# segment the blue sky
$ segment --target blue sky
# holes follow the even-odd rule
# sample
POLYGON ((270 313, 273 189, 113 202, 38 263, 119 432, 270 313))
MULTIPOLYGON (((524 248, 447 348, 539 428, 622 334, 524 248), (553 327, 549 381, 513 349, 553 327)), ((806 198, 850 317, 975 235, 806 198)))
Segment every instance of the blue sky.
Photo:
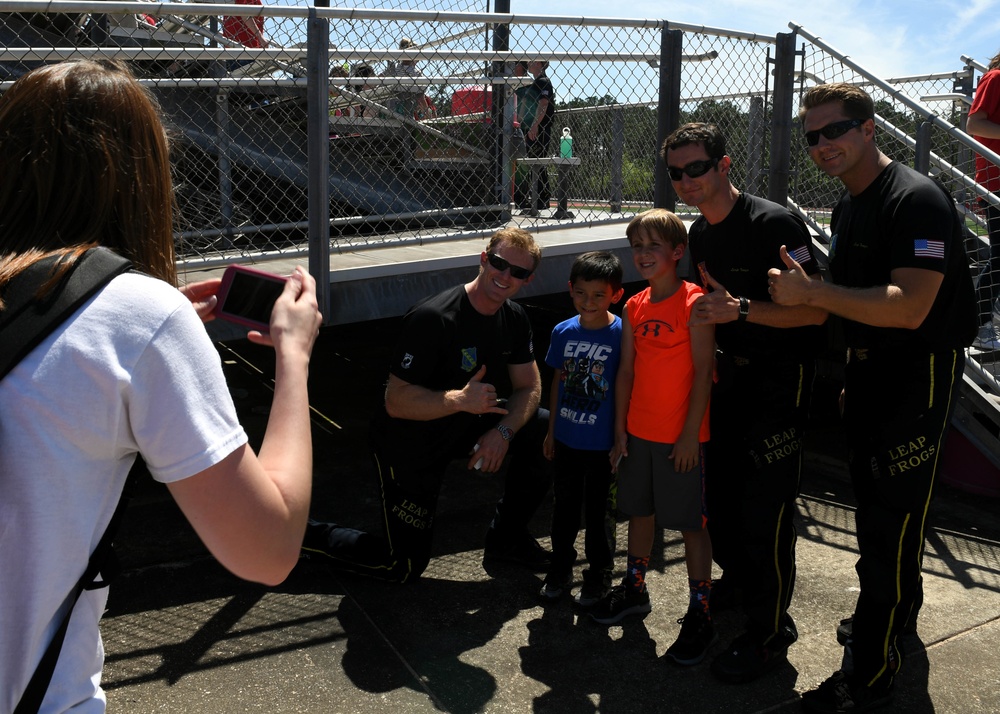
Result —
POLYGON ((625 8, 620 17, 645 18, 657 17, 677 22, 773 35, 789 31, 789 21, 800 25, 864 67, 883 77, 901 76, 958 70, 963 67, 959 57, 967 55, 985 64, 1000 48, 1000 0, 813 0, 800 4, 783 0, 713 0, 709 2, 672 3, 660 1, 636 0, 620 5, 602 0, 547 0, 530 4, 521 0, 510 0, 513 13, 608 17, 610 8, 625 8))

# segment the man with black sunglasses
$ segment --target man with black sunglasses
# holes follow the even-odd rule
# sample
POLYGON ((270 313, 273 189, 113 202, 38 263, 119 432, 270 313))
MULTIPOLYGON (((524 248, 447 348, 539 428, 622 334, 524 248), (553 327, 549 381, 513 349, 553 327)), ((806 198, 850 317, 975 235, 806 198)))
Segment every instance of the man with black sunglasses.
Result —
POLYGON ((523 308, 511 299, 532 279, 542 252, 528 232, 510 227, 496 232, 479 258, 479 272, 471 282, 448 289, 417 304, 404 317, 392 356, 384 403, 372 423, 371 438, 384 512, 385 538, 335 524, 309 522, 303 551, 327 557, 334 568, 397 582, 415 581, 429 564, 436 504, 446 469, 455 458, 467 458, 467 469, 496 473, 510 454, 504 490, 486 537, 485 560, 508 561, 542 571, 549 565, 549 555, 528 532, 528 524, 548 490, 552 476, 542 448, 547 431, 548 410, 540 409, 541 380, 534 358, 531 326, 523 308))
POLYGON ((927 512, 942 455, 942 444, 964 372, 965 349, 976 335, 976 308, 962 225, 951 197, 938 183, 888 158, 875 144, 874 102, 863 90, 845 83, 814 86, 807 94, 800 113, 811 159, 828 175, 839 178, 847 190, 831 216, 830 283, 807 280, 797 260, 785 254, 785 269, 770 270, 772 298, 781 305, 813 306, 842 317, 848 350, 842 411, 850 450, 850 471, 858 506, 855 515, 859 556, 856 565, 860 590, 841 668, 817 688, 802 695, 803 708, 811 712, 864 712, 890 703, 892 682, 904 656, 897 642, 908 620, 915 619, 927 512))
POLYGON ((826 313, 816 308, 774 306, 768 293, 767 270, 783 265, 779 252, 785 247, 799 257, 809 273, 818 273, 809 233, 801 219, 779 205, 739 191, 730 181, 731 159, 726 153, 725 138, 714 124, 692 123, 680 127, 665 140, 661 150, 674 190, 685 204, 697 207, 702 214, 689 229, 690 256, 706 293, 694 305, 691 324, 715 324, 719 381, 711 395, 711 435, 705 458, 708 523, 715 562, 723 569, 723 577, 712 586, 711 606, 714 613, 735 606, 741 598, 747 628, 712 663, 711 672, 727 682, 748 682, 784 663, 787 649, 798 637, 788 610, 794 588, 796 535, 792 519, 799 488, 802 437, 808 413, 816 351, 826 313))

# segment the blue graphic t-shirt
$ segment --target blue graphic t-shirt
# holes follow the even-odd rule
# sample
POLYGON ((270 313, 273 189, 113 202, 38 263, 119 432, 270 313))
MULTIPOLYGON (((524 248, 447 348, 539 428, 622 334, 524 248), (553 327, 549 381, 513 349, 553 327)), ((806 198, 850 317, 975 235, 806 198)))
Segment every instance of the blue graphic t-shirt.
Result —
POLYGON ((620 359, 622 322, 617 315, 612 324, 597 330, 584 329, 577 316, 560 323, 554 328, 545 362, 551 367, 562 370, 562 378, 559 385, 558 408, 551 416, 555 420, 554 435, 557 440, 569 447, 578 449, 608 451, 613 446, 614 414, 613 388, 620 359))

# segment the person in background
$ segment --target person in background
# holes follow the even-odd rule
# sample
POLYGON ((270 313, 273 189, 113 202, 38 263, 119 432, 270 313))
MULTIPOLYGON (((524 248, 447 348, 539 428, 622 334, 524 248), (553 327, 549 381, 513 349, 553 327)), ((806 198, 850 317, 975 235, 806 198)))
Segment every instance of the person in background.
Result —
MULTIPOLYGON (((526 141, 527 158, 544 158, 551 155, 552 126, 555 109, 555 91, 551 81, 545 74, 549 62, 534 60, 526 64, 526 68, 535 78, 533 83, 516 91, 517 99, 517 118, 526 141)), ((538 215, 538 211, 548 209, 551 197, 551 189, 547 171, 544 167, 528 170, 529 179, 518 182, 515 199, 526 215, 538 215), (537 184, 537 201, 535 205, 531 205, 531 183, 537 184)), ((517 67, 515 65, 515 76, 519 76, 517 67)))
POLYGON ((273 403, 259 456, 249 447, 225 382, 220 357, 200 320, 214 308, 218 279, 177 288, 172 223, 173 193, 166 135, 153 100, 123 66, 84 60, 43 66, 18 79, 0 98, 0 293, 42 258, 57 257, 55 282, 70 272, 88 249, 103 246, 130 260, 135 270, 115 277, 0 379, 0 495, 3 512, 0 545, 0 711, 13 712, 58 627, 72 607, 69 624, 41 710, 104 712, 106 699, 100 685, 104 654, 98 626, 108 589, 85 590, 73 606, 69 598, 111 518, 134 460, 141 455, 154 479, 164 484, 211 553, 237 576, 271 585, 281 582, 297 562, 311 495, 312 452, 307 383, 310 353, 320 325, 313 278, 297 267, 274 307, 269 334, 249 333, 250 341, 275 347, 276 366, 273 403))
POLYGON ((920 587, 927 513, 942 460, 945 436, 963 378, 966 348, 976 335, 975 295, 964 247, 964 228, 950 194, 933 180, 885 156, 875 142, 874 103, 869 95, 855 85, 836 83, 815 86, 806 94, 800 114, 810 157, 824 173, 840 179, 846 190, 831 217, 830 282, 812 280, 796 259, 783 249, 784 270, 773 268, 768 273, 774 303, 811 306, 842 317, 848 349, 842 413, 850 452, 849 464, 856 501, 859 593, 841 668, 801 700, 806 711, 824 713, 868 711, 891 703, 892 684, 904 657, 897 640, 914 613, 920 587))
MULTIPOLYGON (((395 96, 389 103, 389 108, 398 114, 417 119, 433 118, 436 110, 420 84, 400 84, 395 96)), ((415 78, 423 76, 416 59, 403 59, 396 62, 390 62, 381 76, 385 77, 406 77, 415 78)), ((417 47, 411 39, 405 37, 400 40, 399 49, 404 50, 417 47)))
MULTIPOLYGON (((989 258, 980 271, 976 284, 978 296, 979 331, 972 346, 981 350, 1000 350, 1000 317, 994 318, 997 301, 1000 296, 1000 207, 980 198, 980 203, 986 216, 989 244, 989 258)), ((980 78, 967 119, 967 132, 992 151, 1000 153, 1000 51, 989 62, 988 71, 980 78)), ((976 182, 995 195, 1000 197, 1000 167, 978 154, 976 158, 976 182)))
MULTIPOLYGON (((351 77, 367 78, 376 76, 374 70, 368 63, 360 62, 351 69, 351 77)), ((366 116, 376 116, 378 112, 363 104, 359 104, 351 107, 349 111, 351 116, 365 117, 366 116)), ((350 85, 350 90, 354 92, 366 92, 372 90, 372 85, 366 83, 359 87, 356 85, 350 85)))
POLYGON ((574 545, 580 526, 581 509, 586 525, 585 550, 588 566, 583 572, 583 584, 574 601, 582 607, 590 607, 604 597, 610 589, 615 543, 616 496, 615 479, 607 456, 614 444, 614 384, 621 348, 621 318, 608 311, 623 296, 621 260, 611 251, 593 251, 577 256, 570 270, 569 291, 578 315, 562 322, 553 329, 546 363, 554 369, 550 394, 550 419, 544 445, 545 457, 553 461, 554 483, 554 507, 552 527, 552 561, 541 591, 542 598, 553 602, 568 591, 577 554, 574 545))
POLYGON ((788 610, 794 589, 796 532, 793 522, 800 485, 802 440, 808 417, 816 355, 822 334, 813 326, 826 321, 826 313, 816 308, 775 306, 768 295, 767 269, 783 266, 780 255, 782 246, 798 257, 809 274, 817 277, 818 267, 810 252, 811 238, 803 221, 782 206, 740 191, 731 182, 732 159, 726 154, 725 138, 714 124, 692 123, 683 125, 666 138, 660 151, 674 188, 682 202, 698 208, 702 214, 689 229, 690 254, 700 285, 708 292, 695 303, 691 324, 714 324, 720 378, 712 393, 711 440, 706 448, 706 496, 713 556, 724 576, 712 584, 712 610, 718 613, 741 602, 746 619, 745 631, 713 661, 711 672, 727 682, 745 682, 756 678, 783 662, 788 648, 798 637, 788 610))
POLYGON ((688 605, 677 640, 668 648, 664 657, 682 666, 700 663, 716 638, 710 612, 712 549, 706 524, 703 446, 709 437, 709 402, 713 375, 714 325, 690 325, 693 305, 704 290, 678 277, 677 266, 688 244, 684 224, 675 214, 663 209, 652 209, 632 218, 626 231, 636 268, 650 286, 627 301, 623 318, 621 356, 615 387, 615 444, 609 457, 618 474, 618 508, 629 516, 626 573, 623 582, 596 604, 590 616, 600 624, 615 624, 628 615, 648 613, 652 609, 645 579, 657 526, 679 530, 684 541, 689 590, 688 605))
POLYGON ((542 254, 530 233, 516 228, 497 230, 480 256, 477 277, 418 303, 405 315, 393 353, 383 402, 371 425, 371 441, 380 488, 385 527, 384 537, 336 524, 310 521, 303 551, 327 558, 331 568, 400 583, 415 581, 429 564, 438 498, 448 464, 458 458, 466 459, 467 468, 489 474, 499 471, 509 453, 504 492, 486 536, 484 561, 507 561, 543 571, 549 564, 549 553, 531 536, 527 525, 550 488, 551 470, 541 451, 548 424, 548 411, 540 408, 541 380, 534 358, 532 330, 525 310, 512 299, 532 279, 542 254))
MULTIPOLYGON (((264 16, 224 16, 223 21, 223 36, 248 48, 269 48, 270 42, 264 34, 264 16)), ((234 4, 242 5, 263 6, 262 0, 234 0, 234 4)))

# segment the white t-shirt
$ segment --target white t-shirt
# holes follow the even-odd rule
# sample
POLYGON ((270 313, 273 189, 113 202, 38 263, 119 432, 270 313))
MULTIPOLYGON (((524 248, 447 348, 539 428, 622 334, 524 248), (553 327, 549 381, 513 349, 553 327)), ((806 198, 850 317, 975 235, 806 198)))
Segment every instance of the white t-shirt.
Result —
MULTIPOLYGON (((217 463, 247 441, 225 383, 220 358, 189 301, 165 282, 128 272, 114 279, 16 366, 0 383, 0 712, 12 711, 66 611, 65 597, 82 574, 113 513, 137 451, 143 455, 155 480, 167 483, 190 477, 217 463)), ((104 655, 98 625, 107 599, 107 589, 85 591, 77 602, 42 712, 104 712, 105 698, 99 684, 104 655)))

